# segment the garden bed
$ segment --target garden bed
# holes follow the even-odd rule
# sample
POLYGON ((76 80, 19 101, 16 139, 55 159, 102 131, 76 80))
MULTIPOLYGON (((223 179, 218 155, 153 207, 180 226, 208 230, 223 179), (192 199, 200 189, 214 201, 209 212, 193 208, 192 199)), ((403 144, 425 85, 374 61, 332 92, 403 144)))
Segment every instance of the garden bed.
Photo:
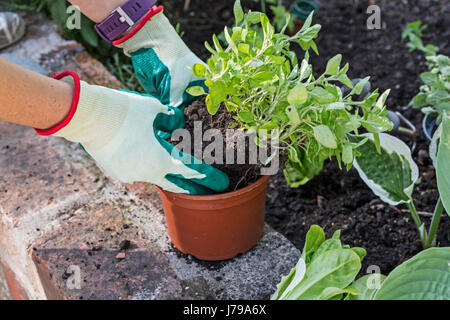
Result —
MULTIPOLYGON (((439 45, 441 53, 449 55, 450 29, 444 18, 450 14, 450 5, 445 1, 369 1, 381 7, 383 30, 368 30, 366 26, 368 1, 361 1, 358 7, 354 8, 348 0, 323 1, 316 22, 322 25, 321 37, 317 41, 320 57, 312 55, 312 62, 320 73, 324 70, 329 59, 338 53, 342 53, 344 62, 350 62, 350 76, 355 78, 370 75, 373 86, 383 91, 391 87, 392 91, 387 103, 390 110, 402 112, 418 128, 415 140, 401 137, 411 147, 415 144, 413 158, 419 166, 421 180, 413 195, 419 211, 424 215, 423 219, 428 226, 430 219, 424 216, 432 213, 438 194, 434 167, 428 155, 428 145, 421 126, 423 114, 416 110, 402 108, 415 96, 421 83, 419 75, 426 68, 421 52, 408 53, 405 41, 401 41, 402 30, 409 21, 421 20, 429 26, 424 33, 425 43, 434 43, 439 45)), ((322 225, 329 237, 337 229, 342 229, 342 241, 347 244, 366 248, 368 253, 363 262, 362 273, 371 265, 377 265, 385 275, 396 266, 421 251, 421 244, 406 206, 393 207, 384 203, 375 196, 359 177, 355 169, 348 173, 344 170, 338 170, 336 159, 327 163, 323 172, 311 182, 297 189, 287 188, 282 173, 272 178, 268 192, 266 221, 274 228, 283 234, 301 249, 308 229, 313 224, 322 225)), ((191 1, 191 10, 186 14, 183 9, 184 0, 166 2, 166 13, 174 24, 180 23, 181 30, 185 32, 184 39, 190 48, 203 59, 209 57, 203 41, 209 41, 213 33, 220 33, 224 26, 233 24, 233 1, 222 3, 195 0, 191 1)), ((437 246, 450 246, 450 219, 444 214, 438 234, 437 246)))

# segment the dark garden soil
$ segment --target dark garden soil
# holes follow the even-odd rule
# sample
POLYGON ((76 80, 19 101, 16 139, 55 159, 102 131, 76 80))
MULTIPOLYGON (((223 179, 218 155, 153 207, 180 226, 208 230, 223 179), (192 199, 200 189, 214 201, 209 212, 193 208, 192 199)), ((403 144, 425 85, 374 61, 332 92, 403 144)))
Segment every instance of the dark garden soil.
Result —
MULTIPOLYGON (((432 213, 438 196, 435 172, 428 155, 428 144, 423 134, 421 122, 424 116, 418 111, 403 108, 417 92, 421 82, 418 75, 425 70, 423 55, 417 52, 409 53, 401 37, 402 28, 409 22, 420 20, 430 26, 424 33, 424 42, 438 45, 442 54, 450 55, 450 2, 446 0, 373 0, 369 3, 381 6, 382 30, 370 30, 366 28, 368 0, 360 2, 358 7, 354 8, 349 0, 322 1, 320 13, 315 21, 323 26, 317 43, 320 53, 320 57, 313 57, 312 61, 317 73, 324 71, 327 60, 339 53, 343 54, 344 62, 350 62, 350 77, 357 78, 370 75, 373 87, 378 87, 382 91, 392 88, 388 104, 390 110, 402 112, 417 128, 416 138, 402 137, 404 141, 414 148, 413 156, 420 169, 421 183, 415 188, 414 197, 417 210, 421 212, 423 221, 429 226, 430 219, 426 216, 432 213)), ((303 247, 306 233, 313 223, 323 227, 329 237, 337 229, 341 229, 343 242, 352 246, 364 247, 368 253, 364 261, 362 272, 370 265, 377 265, 385 275, 399 264, 419 252, 421 247, 417 231, 405 206, 394 207, 381 202, 363 183, 354 169, 349 172, 339 170, 336 161, 332 160, 327 163, 322 173, 315 179, 299 189, 286 188, 282 174, 272 177, 268 191, 266 222, 283 234, 299 248, 303 247)), ((166 1, 166 12, 173 22, 179 22, 182 30, 186 32, 184 39, 192 49, 203 59, 208 58, 203 43, 211 38, 212 33, 219 33, 225 24, 232 25, 232 6, 234 1, 191 0, 191 11, 185 13, 182 9, 185 0, 166 1)), ((444 213, 438 234, 438 246, 450 246, 450 219, 444 213)))
MULTIPOLYGON (((208 146, 211 145, 211 141, 218 141, 222 140, 222 147, 224 151, 222 157, 214 152, 212 154, 217 160, 211 161, 216 168, 227 174, 230 180, 229 188, 224 192, 229 192, 244 188, 257 181, 260 177, 260 166, 256 164, 250 164, 250 152, 249 144, 254 142, 249 137, 243 137, 245 140, 245 144, 238 144, 238 135, 241 130, 236 130, 234 135, 227 135, 227 129, 231 127, 235 122, 230 113, 228 113, 224 107, 220 108, 216 115, 212 116, 208 113, 204 98, 196 101, 185 109, 186 124, 185 128, 189 131, 192 137, 194 137, 195 123, 201 124, 202 128, 202 134, 211 129, 216 129, 220 130, 220 134, 212 136, 209 142, 205 137, 202 143, 202 151, 207 150, 208 146), (227 164, 226 158, 227 148, 232 150, 234 159, 233 164, 227 164), (242 164, 238 164, 238 154, 244 155, 242 164)), ((195 141, 191 145, 191 154, 195 155, 195 141)), ((209 163, 204 157, 203 160, 209 163)), ((175 145, 179 142, 174 142, 175 145)))

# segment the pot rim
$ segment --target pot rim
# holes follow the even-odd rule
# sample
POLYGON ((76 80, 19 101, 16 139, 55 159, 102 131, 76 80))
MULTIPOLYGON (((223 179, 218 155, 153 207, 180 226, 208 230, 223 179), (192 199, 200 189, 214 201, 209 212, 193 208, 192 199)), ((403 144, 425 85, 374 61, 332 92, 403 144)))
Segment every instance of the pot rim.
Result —
POLYGON ((161 192, 170 195, 175 196, 182 199, 189 200, 200 200, 209 201, 220 200, 224 200, 236 197, 253 191, 258 188, 269 180, 271 176, 269 175, 262 175, 259 179, 252 184, 244 188, 229 192, 225 193, 210 195, 192 195, 188 194, 176 193, 164 190, 157 186, 155 187, 161 192))

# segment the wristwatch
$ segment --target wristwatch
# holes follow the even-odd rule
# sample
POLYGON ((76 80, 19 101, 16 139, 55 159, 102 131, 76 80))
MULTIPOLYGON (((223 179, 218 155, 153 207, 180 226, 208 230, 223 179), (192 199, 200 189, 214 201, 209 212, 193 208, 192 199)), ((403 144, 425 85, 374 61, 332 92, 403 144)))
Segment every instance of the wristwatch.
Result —
POLYGON ((95 25, 95 29, 101 38, 111 43, 125 33, 129 29, 135 25, 155 4, 158 0, 129 0, 123 5, 117 8, 103 21, 95 25))

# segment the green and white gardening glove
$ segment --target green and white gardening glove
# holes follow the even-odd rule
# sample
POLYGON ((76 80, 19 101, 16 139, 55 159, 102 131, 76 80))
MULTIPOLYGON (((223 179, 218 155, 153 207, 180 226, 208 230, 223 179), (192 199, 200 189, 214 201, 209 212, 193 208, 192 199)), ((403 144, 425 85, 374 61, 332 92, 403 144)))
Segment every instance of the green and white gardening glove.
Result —
POLYGON ((204 86, 204 79, 196 77, 188 68, 192 67, 195 64, 204 64, 186 45, 177 33, 177 32, 163 13, 163 6, 150 9, 149 12, 140 23, 132 32, 123 38, 114 42, 114 45, 123 49, 126 55, 131 56, 135 72, 146 92, 161 101, 163 104, 182 109, 190 104, 190 103, 197 98, 190 95, 185 91, 191 86, 204 86))
POLYGON ((173 145, 158 136, 157 130, 169 133, 183 126, 184 122, 184 116, 181 110, 163 105, 160 101, 152 97, 131 92, 115 90, 103 87, 91 85, 79 80, 78 75, 72 72, 66 72, 54 77, 74 84, 74 99, 70 113, 65 120, 50 130, 35 130, 42 135, 51 135, 65 138, 71 141, 81 143, 85 149, 96 161, 106 174, 126 183, 143 182, 153 183, 168 191, 179 193, 200 194, 207 194, 224 191, 228 186, 229 182, 226 175, 213 167, 177 150, 173 145))

